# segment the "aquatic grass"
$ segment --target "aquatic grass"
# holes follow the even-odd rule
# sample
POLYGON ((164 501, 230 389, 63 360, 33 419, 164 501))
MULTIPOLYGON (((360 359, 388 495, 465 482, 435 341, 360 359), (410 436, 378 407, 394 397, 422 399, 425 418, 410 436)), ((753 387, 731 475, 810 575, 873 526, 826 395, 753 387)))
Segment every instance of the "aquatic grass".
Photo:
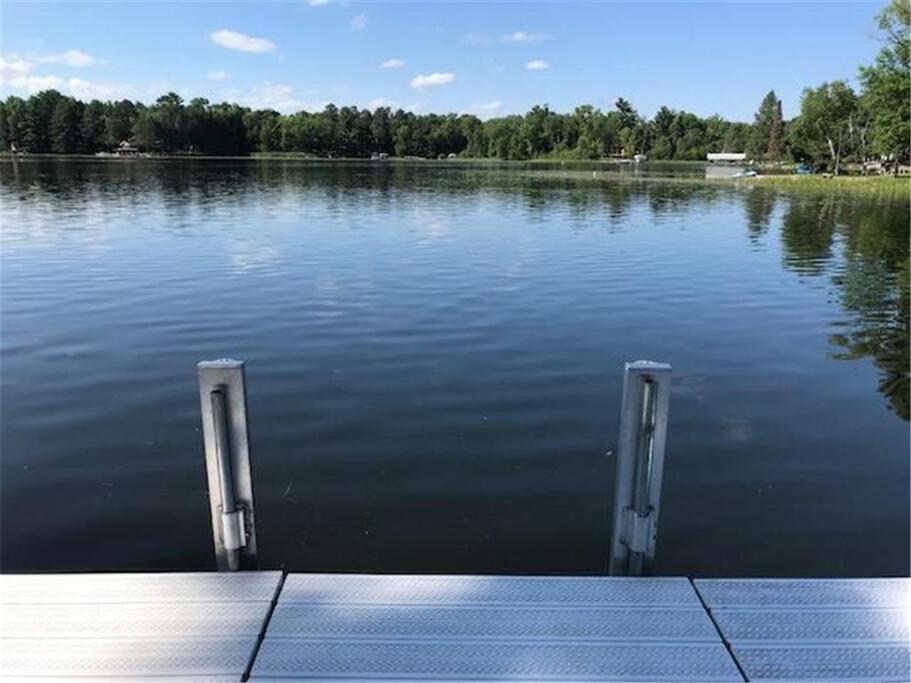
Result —
POLYGON ((798 175, 760 175, 751 178, 739 179, 740 183, 745 185, 769 187, 817 193, 833 193, 876 199, 891 199, 911 201, 911 177, 877 176, 840 176, 836 177, 817 175, 802 176, 798 175))

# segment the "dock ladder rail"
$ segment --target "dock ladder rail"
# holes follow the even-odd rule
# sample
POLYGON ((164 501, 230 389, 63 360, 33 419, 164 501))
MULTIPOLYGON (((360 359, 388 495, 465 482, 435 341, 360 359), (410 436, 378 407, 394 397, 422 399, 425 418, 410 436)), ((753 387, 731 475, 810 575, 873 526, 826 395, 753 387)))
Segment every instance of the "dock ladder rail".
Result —
POLYGON ((246 393, 243 361, 227 359, 204 361, 197 364, 205 453, 216 564, 219 571, 232 571, 256 568, 257 556, 252 475, 247 420, 246 393))
POLYGON ((614 576, 638 576, 651 573, 656 547, 670 395, 671 368, 670 364, 647 361, 634 361, 625 365, 619 436, 618 442, 611 543, 610 574, 614 576))
MULTIPOLYGON (((649 361, 625 363, 625 368, 617 458, 609 574, 637 576, 650 573, 655 557, 670 391, 671 365, 649 361)), ((213 537, 217 567, 220 572, 256 568, 257 552, 244 371, 244 361, 221 359, 197 364, 213 537)))

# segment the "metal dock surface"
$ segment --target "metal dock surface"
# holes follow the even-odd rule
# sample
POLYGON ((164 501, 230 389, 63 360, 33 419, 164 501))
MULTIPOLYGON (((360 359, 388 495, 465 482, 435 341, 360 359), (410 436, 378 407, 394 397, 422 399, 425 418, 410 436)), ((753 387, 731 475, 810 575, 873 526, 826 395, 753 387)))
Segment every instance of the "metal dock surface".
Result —
POLYGON ((909 681, 911 579, 787 580, 690 580, 683 578, 511 577, 475 576, 294 574, 271 572, 169 574, 0 575, 0 675, 5 680, 89 679, 278 680, 333 681, 697 681, 794 680, 909 681))
POLYGON ((300 575, 288 576, 252 674, 254 679, 346 678, 360 680, 585 680, 737 681, 742 680, 688 580, 681 578, 556 578, 530 577, 300 575))
POLYGON ((695 580, 694 584, 702 596, 722 634, 750 681, 810 680, 911 681, 911 579, 892 579, 796 580, 787 579, 695 580))
POLYGON ((104 678, 168 678, 199 681, 239 681, 247 670, 282 577, 279 571, 234 573, 89 574, 53 575, 0 575, 0 675, 4 680, 78 678, 91 681, 104 678))

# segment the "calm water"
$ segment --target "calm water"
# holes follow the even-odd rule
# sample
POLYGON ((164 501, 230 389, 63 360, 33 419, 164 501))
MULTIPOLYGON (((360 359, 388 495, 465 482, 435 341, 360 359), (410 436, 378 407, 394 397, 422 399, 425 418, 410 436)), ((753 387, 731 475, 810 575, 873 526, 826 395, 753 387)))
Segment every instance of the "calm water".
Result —
MULTIPOLYGON (((311 570, 557 573, 600 573, 606 565, 622 362, 640 357, 672 362, 675 372, 657 572, 702 575, 895 575, 909 572, 908 303, 899 284, 908 256, 909 209, 902 203, 791 194, 605 172, 500 166, 198 162, 2 162, 2 504, 2 570, 203 569, 213 566, 195 376, 196 360, 227 356, 247 359, 261 565, 311 570)), ((676 169, 671 174, 702 176, 703 168, 676 169)))

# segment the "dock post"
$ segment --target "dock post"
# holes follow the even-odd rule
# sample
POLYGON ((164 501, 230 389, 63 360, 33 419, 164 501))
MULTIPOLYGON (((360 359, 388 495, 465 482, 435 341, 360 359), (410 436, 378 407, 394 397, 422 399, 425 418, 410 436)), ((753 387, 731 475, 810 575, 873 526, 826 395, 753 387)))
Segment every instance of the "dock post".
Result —
POLYGON ((197 367, 213 537, 217 569, 222 572, 256 568, 257 555, 251 467, 247 421, 246 396, 243 361, 223 359, 199 362, 197 367))
POLYGON ((611 545, 610 574, 617 576, 637 576, 650 573, 655 554, 670 393, 671 369, 670 364, 647 361, 636 361, 625 364, 619 438, 618 442, 611 545))

